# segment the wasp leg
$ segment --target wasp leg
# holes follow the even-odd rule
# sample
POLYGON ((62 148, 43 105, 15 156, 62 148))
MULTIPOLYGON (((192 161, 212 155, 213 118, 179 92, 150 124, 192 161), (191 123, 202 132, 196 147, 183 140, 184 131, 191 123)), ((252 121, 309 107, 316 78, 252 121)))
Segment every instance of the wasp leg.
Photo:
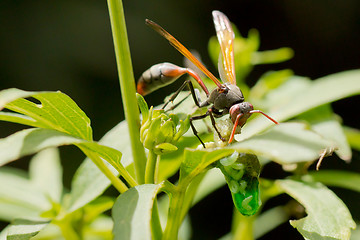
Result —
MULTIPOLYGON (((181 104, 191 95, 191 92, 189 92, 188 95, 187 95, 181 100, 177 103, 167 110, 164 112, 168 112, 173 110, 179 106, 181 104)), ((162 109, 164 109, 163 107, 162 109)))
POLYGON ((221 134, 217 128, 216 125, 215 119, 213 115, 213 111, 211 107, 208 111, 209 113, 212 124, 218 135, 220 139, 224 142, 226 141, 225 138, 222 137, 221 134))
POLYGON ((196 120, 203 119, 209 115, 209 111, 208 111, 203 115, 195 116, 190 118, 190 125, 194 134, 199 140, 200 141, 204 148, 206 148, 204 143, 198 135, 198 133, 192 122, 192 121, 196 120))
POLYGON ((198 99, 195 93, 195 90, 191 81, 192 80, 186 80, 180 87, 170 98, 163 106, 162 109, 164 109, 168 104, 168 103, 172 102, 185 87, 187 85, 189 86, 191 94, 195 103, 198 107, 203 107, 209 105, 207 102, 208 101, 205 101, 201 103, 199 103, 198 99))

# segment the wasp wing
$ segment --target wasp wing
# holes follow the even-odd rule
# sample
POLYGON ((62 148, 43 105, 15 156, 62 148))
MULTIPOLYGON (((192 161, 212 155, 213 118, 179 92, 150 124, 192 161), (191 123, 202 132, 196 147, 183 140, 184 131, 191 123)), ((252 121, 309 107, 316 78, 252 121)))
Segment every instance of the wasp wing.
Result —
POLYGON ((153 21, 146 19, 146 24, 148 25, 162 36, 168 40, 172 46, 173 46, 188 59, 194 64, 207 76, 214 81, 215 84, 220 88, 222 87, 220 82, 218 80, 197 58, 184 46, 169 33, 164 29, 153 21))
MULTIPOLYGON (((235 69, 234 58, 233 43, 235 36, 234 32, 231 26, 231 22, 229 20, 226 15, 219 11, 213 11, 212 14, 218 40, 220 45, 222 56, 222 66, 219 62, 219 67, 223 67, 225 78, 221 80, 225 81, 226 80, 232 84, 236 84, 235 69)), ((218 70, 222 72, 222 69, 218 70)))
POLYGON ((223 83, 228 82, 226 73, 224 65, 223 56, 222 58, 222 53, 220 52, 218 59, 218 70, 220 78, 222 81, 223 83))

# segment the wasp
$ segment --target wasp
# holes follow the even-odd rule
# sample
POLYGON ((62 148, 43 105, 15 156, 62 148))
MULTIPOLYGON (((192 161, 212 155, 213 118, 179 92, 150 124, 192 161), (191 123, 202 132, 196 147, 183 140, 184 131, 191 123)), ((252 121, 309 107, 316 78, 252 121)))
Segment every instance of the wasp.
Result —
POLYGON ((215 119, 223 116, 229 114, 231 119, 234 124, 231 133, 228 143, 233 141, 237 126, 242 127, 253 113, 260 113, 276 124, 279 123, 260 110, 255 110, 252 104, 244 101, 244 97, 240 89, 236 84, 234 56, 233 44, 235 35, 230 22, 226 15, 219 11, 214 10, 212 14, 215 27, 216 33, 221 49, 218 66, 220 78, 222 83, 185 47, 169 33, 156 23, 150 20, 146 19, 146 24, 162 36, 169 41, 169 43, 188 59, 216 84, 216 88, 210 92, 196 72, 188 68, 183 68, 170 63, 162 63, 154 65, 143 73, 138 82, 137 87, 138 93, 145 95, 169 84, 175 81, 184 74, 188 74, 195 79, 205 93, 207 97, 206 101, 201 101, 196 94, 191 80, 186 80, 182 85, 170 98, 163 107, 163 110, 168 103, 174 100, 180 92, 187 86, 189 86, 191 94, 196 105, 200 108, 209 107, 205 114, 191 117, 190 120, 190 125, 194 134, 205 148, 205 146, 193 124, 194 120, 204 119, 209 116, 213 127, 222 141, 226 141, 221 135, 215 124, 215 119))

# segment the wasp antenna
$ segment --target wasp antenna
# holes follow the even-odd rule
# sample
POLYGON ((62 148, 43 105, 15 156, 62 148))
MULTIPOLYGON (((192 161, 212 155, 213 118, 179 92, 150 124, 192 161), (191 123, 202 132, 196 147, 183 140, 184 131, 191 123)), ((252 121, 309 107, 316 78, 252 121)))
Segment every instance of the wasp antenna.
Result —
POLYGON ((252 113, 250 114, 255 113, 261 113, 262 114, 270 120, 276 124, 279 124, 275 119, 271 118, 271 117, 260 110, 252 110, 248 113, 252 113))
POLYGON ((234 123, 234 124, 230 137, 228 142, 229 144, 233 141, 237 126, 238 126, 240 118, 245 114, 241 113, 239 114, 238 114, 234 123))
POLYGON ((149 19, 145 19, 145 23, 148 25, 155 24, 157 25, 155 22, 149 19))

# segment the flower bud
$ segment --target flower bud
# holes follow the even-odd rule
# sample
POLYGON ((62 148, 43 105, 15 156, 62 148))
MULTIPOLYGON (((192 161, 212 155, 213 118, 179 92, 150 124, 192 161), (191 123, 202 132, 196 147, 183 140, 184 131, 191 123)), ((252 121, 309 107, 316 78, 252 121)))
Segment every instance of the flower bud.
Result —
POLYGON ((178 140, 189 128, 189 116, 184 121, 180 120, 178 116, 174 114, 166 115, 163 110, 154 110, 151 106, 147 119, 143 123, 140 130, 140 139, 144 146, 146 148, 153 151, 159 155, 169 153, 177 150, 177 147, 174 145, 178 140))

